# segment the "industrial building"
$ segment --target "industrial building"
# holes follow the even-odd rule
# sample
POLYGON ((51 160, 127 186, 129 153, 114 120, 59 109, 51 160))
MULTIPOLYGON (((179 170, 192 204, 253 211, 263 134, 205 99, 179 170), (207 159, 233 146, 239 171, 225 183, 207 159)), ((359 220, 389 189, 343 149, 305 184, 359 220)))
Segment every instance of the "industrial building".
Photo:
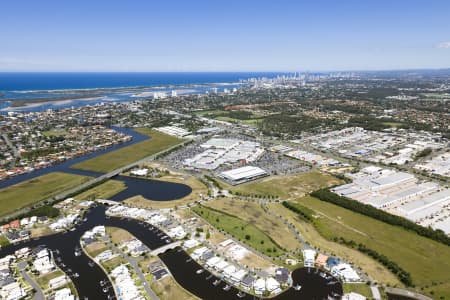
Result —
POLYGON ((253 180, 266 176, 268 176, 268 173, 264 170, 260 168, 252 166, 246 166, 240 168, 234 169, 220 173, 219 177, 223 179, 229 183, 233 185, 235 185, 253 180))
POLYGON ((159 127, 154 129, 156 130, 165 134, 166 134, 180 138, 186 137, 187 136, 191 134, 192 133, 182 128, 174 126, 165 126, 163 127, 159 127))
POLYGON ((421 182, 412 174, 371 166, 363 169, 359 172, 354 174, 347 174, 347 176, 353 179, 352 183, 333 188, 332 191, 339 195, 353 199, 358 201, 406 218, 423 226, 440 229, 450 235, 450 189, 441 186, 434 182, 421 182))
POLYGON ((206 149, 206 150, 189 159, 185 159, 184 164, 187 167, 198 169, 214 170, 224 164, 231 164, 239 162, 248 163, 257 161, 265 151, 263 147, 258 142, 239 140, 240 139, 222 138, 212 138, 205 143, 200 145, 200 147, 206 149))

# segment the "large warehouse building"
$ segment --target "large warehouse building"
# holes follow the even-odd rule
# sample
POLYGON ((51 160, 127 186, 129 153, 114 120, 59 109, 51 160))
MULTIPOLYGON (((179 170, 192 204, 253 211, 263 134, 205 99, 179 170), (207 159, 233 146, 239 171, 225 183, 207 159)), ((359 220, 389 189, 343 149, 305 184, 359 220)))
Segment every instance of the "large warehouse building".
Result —
POLYGON ((234 185, 238 184, 257 179, 258 178, 263 177, 268 175, 268 173, 264 170, 260 168, 251 166, 247 166, 235 169, 234 169, 220 173, 219 177, 234 185))

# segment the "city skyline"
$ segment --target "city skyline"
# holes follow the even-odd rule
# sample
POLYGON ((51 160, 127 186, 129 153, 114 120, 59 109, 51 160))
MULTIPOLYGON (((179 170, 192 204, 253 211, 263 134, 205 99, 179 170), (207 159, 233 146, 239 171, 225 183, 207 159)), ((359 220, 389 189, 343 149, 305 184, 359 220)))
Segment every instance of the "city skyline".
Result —
POLYGON ((322 1, 309 2, 279 1, 275 3, 264 1, 229 2, 225 4, 202 1, 189 2, 173 1, 158 3, 135 1, 124 3, 106 1, 66 3, 55 1, 30 2, 26 4, 9 2, 0 4, 0 23, 3 33, 0 37, 0 71, 61 71, 118 72, 122 71, 143 72, 192 72, 287 71, 382 70, 450 68, 450 36, 446 29, 450 27, 450 2, 436 0, 432 1, 379 1, 370 3, 322 1))

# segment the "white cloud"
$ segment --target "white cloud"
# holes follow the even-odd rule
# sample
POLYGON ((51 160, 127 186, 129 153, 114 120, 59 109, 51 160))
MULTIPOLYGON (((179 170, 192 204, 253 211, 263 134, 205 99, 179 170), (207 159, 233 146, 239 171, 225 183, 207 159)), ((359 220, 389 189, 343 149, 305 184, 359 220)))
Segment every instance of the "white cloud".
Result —
POLYGON ((437 48, 444 49, 450 49, 450 41, 446 42, 442 42, 438 44, 437 43, 437 48))

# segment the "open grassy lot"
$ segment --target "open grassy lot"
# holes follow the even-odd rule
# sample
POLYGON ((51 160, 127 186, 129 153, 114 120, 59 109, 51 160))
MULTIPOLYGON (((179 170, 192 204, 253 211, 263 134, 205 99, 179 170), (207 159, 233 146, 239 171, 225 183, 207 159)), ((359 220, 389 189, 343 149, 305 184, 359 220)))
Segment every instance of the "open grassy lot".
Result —
POLYGON ((133 239, 135 237, 127 231, 116 227, 106 227, 106 232, 111 238, 111 242, 115 244, 119 244, 119 245, 125 241, 129 241, 133 239))
POLYGON ((3 235, 0 235, 0 247, 6 246, 10 244, 8 239, 3 235))
POLYGON ((301 246, 294 236, 283 222, 264 211, 260 204, 256 203, 226 198, 222 198, 208 203, 205 205, 238 217, 243 220, 255 226, 273 239, 278 244, 283 248, 289 251, 297 249, 301 246))
POLYGON ((46 137, 57 137, 64 136, 68 133, 67 130, 62 129, 60 130, 54 129, 56 130, 43 131, 42 134, 46 137))
POLYGON ((347 293, 354 292, 362 295, 369 299, 373 296, 372 295, 370 288, 371 287, 366 284, 356 283, 346 283, 343 285, 344 293, 347 293))
POLYGON ((80 200, 87 200, 104 199, 108 199, 113 196, 127 188, 124 182, 115 180, 109 180, 102 183, 75 196, 75 199, 80 200))
POLYGON ((299 218, 296 214, 283 206, 279 203, 270 203, 268 205, 270 210, 283 217, 293 224, 303 238, 313 246, 326 252, 335 255, 355 264, 371 277, 373 280, 387 284, 400 286, 401 284, 397 278, 385 267, 370 257, 348 247, 329 240, 323 237, 311 223, 308 223, 299 218))
POLYGON ((107 271, 108 272, 110 272, 115 268, 121 265, 126 264, 127 264, 126 260, 120 256, 117 256, 113 258, 105 261, 102 261, 101 264, 107 271))
POLYGON ((233 123, 243 123, 247 125, 254 125, 252 126, 259 124, 257 123, 262 121, 262 119, 260 118, 242 119, 237 119, 225 116, 220 116, 215 118, 216 120, 228 122, 233 123))
POLYGON ((88 246, 85 247, 85 251, 92 257, 94 258, 99 254, 111 248, 106 244, 106 243, 98 241, 88 245, 88 246))
POLYGON ((225 112, 222 110, 202 110, 200 111, 195 111, 194 114, 196 115, 205 116, 203 115, 216 114, 220 114, 225 112))
POLYGON ((36 277, 36 282, 40 287, 44 289, 44 290, 48 288, 48 284, 50 280, 65 274, 63 272, 59 270, 56 270, 52 272, 41 276, 36 277))
POLYGON ((223 110, 204 110, 202 111, 198 111, 194 112, 194 114, 207 117, 221 121, 233 123, 242 123, 248 125, 255 125, 263 120, 262 116, 252 114, 252 113, 245 111, 236 112, 223 110))
POLYGON ((73 168, 100 172, 108 172, 124 166, 146 157, 157 153, 182 142, 182 140, 156 131, 149 128, 141 128, 135 130, 141 133, 151 136, 150 140, 146 140, 96 157, 74 165, 73 168))
POLYGON ((47 226, 40 226, 38 227, 29 229, 31 230, 31 237, 33 238, 50 235, 56 233, 47 226))
POLYGON ((321 234, 327 238, 340 237, 360 243, 386 256, 391 260, 395 262, 402 268, 411 274, 414 283, 419 288, 424 288, 427 292, 433 290, 435 298, 439 299, 442 295, 446 299, 450 299, 450 292, 448 288, 450 280, 450 247, 418 235, 405 229, 387 224, 329 203, 324 202, 312 197, 303 197, 298 200, 302 205, 314 210, 319 217, 317 221, 317 227, 321 234))
POLYGON ((241 193, 246 195, 255 194, 266 196, 267 195, 274 195, 282 198, 295 197, 299 197, 305 195, 305 194, 323 187, 331 186, 340 183, 340 180, 330 175, 316 171, 309 172, 285 176, 272 176, 261 179, 257 181, 246 183, 233 187, 228 186, 231 191, 241 193))
POLYGON ((141 196, 136 196, 125 200, 124 203, 133 206, 145 208, 159 209, 164 208, 169 208, 186 205, 194 202, 200 200, 202 194, 204 196, 208 195, 208 190, 206 186, 201 182, 193 176, 185 174, 173 174, 169 175, 156 178, 151 180, 158 180, 183 184, 190 186, 192 190, 190 194, 180 199, 175 200, 171 201, 154 201, 151 199, 147 199, 141 196))
POLYGON ((197 206, 191 209, 213 226, 226 232, 251 247, 268 256, 278 256, 285 253, 280 246, 275 243, 269 236, 255 226, 234 216, 222 213, 203 206, 197 206))
POLYGON ((0 190, 0 215, 4 215, 54 196, 61 192, 69 189, 88 181, 90 177, 76 175, 57 172, 53 172, 48 174, 34 178, 0 190))
POLYGON ((171 276, 167 276, 159 280, 151 283, 151 288, 159 298, 159 299, 164 300, 182 299, 191 300, 199 299, 184 289, 180 286, 178 284, 171 276))

